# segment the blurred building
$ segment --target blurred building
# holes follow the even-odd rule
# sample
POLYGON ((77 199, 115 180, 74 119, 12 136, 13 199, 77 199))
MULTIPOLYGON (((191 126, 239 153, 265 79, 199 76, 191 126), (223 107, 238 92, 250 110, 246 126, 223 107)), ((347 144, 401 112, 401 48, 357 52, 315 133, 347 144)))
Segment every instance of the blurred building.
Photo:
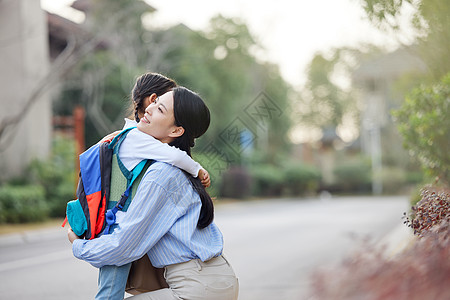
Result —
POLYGON ((395 152, 401 150, 402 146, 401 139, 397 132, 391 115, 391 111, 399 107, 403 101, 404 97, 403 93, 396 93, 396 85, 402 77, 414 74, 421 73, 426 71, 426 66, 414 53, 414 48, 400 48, 400 49, 391 53, 380 55, 370 60, 363 62, 353 75, 353 82, 355 87, 359 88, 362 107, 361 113, 360 142, 361 149, 364 154, 371 157, 373 176, 373 184, 372 189, 375 194, 380 194, 382 190, 381 176, 382 170, 382 155, 388 151, 395 152))
POLYGON ((0 1, 0 58, 1 62, 0 75, 0 171, 0 179, 10 178, 21 174, 32 159, 46 157, 50 151, 51 135, 51 99, 47 92, 38 92, 50 69, 48 38, 45 13, 40 6, 40 1, 32 0, 15 0, 13 1, 0 1))

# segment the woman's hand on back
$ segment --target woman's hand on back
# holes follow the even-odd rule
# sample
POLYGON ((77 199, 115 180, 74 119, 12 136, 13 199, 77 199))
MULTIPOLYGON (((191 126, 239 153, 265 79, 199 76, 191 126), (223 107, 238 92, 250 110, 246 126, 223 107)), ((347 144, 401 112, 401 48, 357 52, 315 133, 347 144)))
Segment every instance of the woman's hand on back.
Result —
POLYGON ((109 134, 100 140, 99 143, 107 142, 111 142, 114 137, 118 135, 121 131, 116 131, 114 132, 109 134))
POLYGON ((72 230, 72 229, 69 228, 68 231, 68 238, 71 243, 73 243, 74 240, 79 239, 81 238, 77 236, 72 230))

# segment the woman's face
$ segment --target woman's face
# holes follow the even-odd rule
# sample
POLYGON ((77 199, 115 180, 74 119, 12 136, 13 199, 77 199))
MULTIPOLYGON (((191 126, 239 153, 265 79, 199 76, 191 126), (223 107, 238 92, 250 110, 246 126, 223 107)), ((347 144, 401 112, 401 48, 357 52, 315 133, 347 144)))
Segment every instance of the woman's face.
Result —
POLYGON ((171 142, 174 138, 183 134, 184 130, 181 126, 176 126, 175 123, 173 108, 173 92, 168 92, 159 97, 146 108, 144 116, 140 120, 137 126, 139 130, 154 137, 162 142, 167 143, 171 142))

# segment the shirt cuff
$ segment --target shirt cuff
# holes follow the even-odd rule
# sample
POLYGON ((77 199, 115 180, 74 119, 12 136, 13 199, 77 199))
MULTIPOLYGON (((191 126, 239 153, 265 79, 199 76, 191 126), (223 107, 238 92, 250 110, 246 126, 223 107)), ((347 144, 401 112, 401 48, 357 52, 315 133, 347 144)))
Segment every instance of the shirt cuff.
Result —
POLYGON ((195 178, 199 177, 198 176, 199 171, 204 168, 197 162, 196 174, 192 176, 195 178))
POLYGON ((86 241, 81 239, 77 239, 73 241, 72 250, 73 254, 76 258, 81 259, 81 256, 82 248, 86 241))

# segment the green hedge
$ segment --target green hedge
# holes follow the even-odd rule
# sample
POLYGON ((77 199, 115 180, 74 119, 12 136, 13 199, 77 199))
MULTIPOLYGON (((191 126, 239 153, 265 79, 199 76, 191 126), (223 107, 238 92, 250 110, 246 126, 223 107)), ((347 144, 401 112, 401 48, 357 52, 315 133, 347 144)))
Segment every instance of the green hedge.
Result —
POLYGON ((6 185, 1 187, 0 188, 0 223, 21 223, 39 221, 45 220, 48 216, 49 209, 45 199, 45 191, 42 186, 34 185, 16 186, 6 185))
POLYGON ((284 174, 283 173, 285 189, 287 193, 294 196, 304 195, 309 193, 316 192, 319 187, 321 176, 320 171, 315 167, 303 164, 296 163, 294 164, 289 164, 283 168, 284 174))
POLYGON ((365 192, 370 191, 371 185, 371 168, 370 163, 367 159, 361 158, 356 159, 342 162, 336 165, 334 169, 334 174, 336 178, 336 190, 343 192, 365 192))
POLYGON ((253 195, 260 196, 279 196, 282 194, 283 188, 284 175, 281 169, 272 165, 266 164, 261 164, 251 167, 250 173, 252 177, 253 185, 253 195))
POLYGON ((287 163, 280 167, 268 164, 261 164, 252 166, 251 171, 253 186, 253 194, 257 196, 281 196, 285 195, 294 196, 300 196, 316 192, 320 184, 321 175, 318 169, 312 166, 307 165, 295 162, 296 163, 287 163))
POLYGON ((29 173, 31 182, 42 186, 45 192, 45 200, 49 207, 49 213, 51 217, 64 217, 67 202, 74 199, 76 187, 77 179, 75 172, 75 142, 69 139, 56 136, 53 141, 52 153, 49 159, 43 160, 36 160, 31 163, 29 169, 29 173))
POLYGON ((444 184, 450 184, 450 157, 449 153, 450 145, 450 120, 449 116, 450 106, 450 72, 440 80, 441 81, 432 85, 426 86, 425 85, 415 89, 406 97, 405 101, 399 110, 392 112, 397 121, 399 130, 404 139, 404 145, 414 157, 416 157, 430 176, 440 178, 444 184))

